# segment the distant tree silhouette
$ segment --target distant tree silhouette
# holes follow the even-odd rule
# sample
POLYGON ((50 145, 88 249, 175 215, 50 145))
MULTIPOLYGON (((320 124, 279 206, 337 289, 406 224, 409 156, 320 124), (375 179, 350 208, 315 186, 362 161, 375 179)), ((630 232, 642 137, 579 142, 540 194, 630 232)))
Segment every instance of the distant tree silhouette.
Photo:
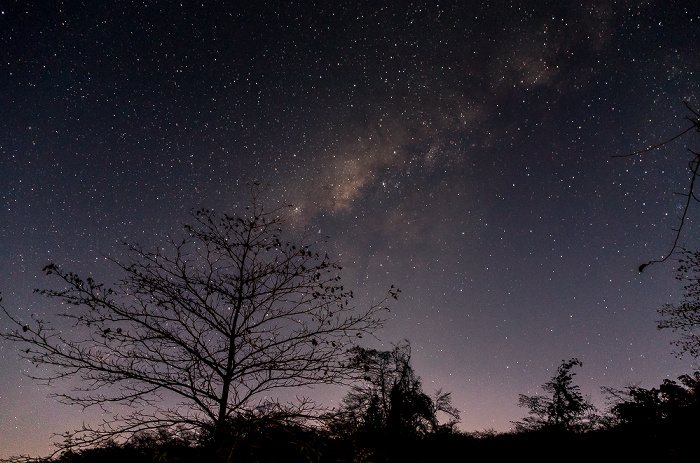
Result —
POLYGON ((658 388, 647 389, 637 386, 631 386, 623 390, 617 390, 610 388, 602 388, 614 402, 610 410, 619 423, 627 423, 647 425, 659 425, 663 421, 673 421, 687 423, 695 423, 700 415, 700 372, 696 371, 691 375, 680 375, 677 381, 665 379, 658 388))
POLYGON ((451 405, 451 395, 440 390, 432 397, 423 392, 421 381, 410 365, 411 351, 409 341, 396 345, 391 351, 381 351, 359 347, 353 348, 350 366, 362 373, 362 382, 354 386, 344 399, 342 408, 335 421, 335 430, 339 432, 369 431, 396 434, 423 435, 444 430, 452 430, 459 420, 459 411, 451 405), (440 425, 438 416, 441 412, 447 415, 448 422, 440 425))
POLYGON ((564 361, 557 369, 557 374, 541 387, 550 395, 541 395, 529 396, 520 394, 518 406, 529 409, 529 415, 521 420, 514 423, 517 431, 528 431, 545 429, 567 431, 580 431, 585 429, 589 424, 591 416, 594 412, 594 408, 581 394, 578 386, 572 383, 575 373, 570 372, 573 367, 583 365, 578 359, 573 358, 568 361, 564 361))
POLYGON ((359 352, 348 350, 359 339, 381 327, 384 300, 398 296, 394 287, 382 302, 360 311, 350 303, 353 293, 342 285, 338 274, 340 267, 325 253, 315 249, 324 241, 301 236, 296 242, 285 239, 282 230, 286 207, 265 209, 260 198, 265 189, 253 185, 249 205, 237 215, 220 214, 206 209, 192 214, 193 223, 185 225, 184 237, 149 251, 137 245, 128 245, 129 257, 126 261, 110 260, 121 276, 114 288, 83 278, 54 264, 46 265, 45 274, 55 276, 65 288, 38 291, 64 308, 60 316, 72 323, 71 328, 34 317, 27 322, 1 308, 17 329, 0 334, 3 338, 22 344, 21 356, 42 369, 32 370, 29 376, 52 386, 59 380, 73 379, 74 389, 54 394, 62 403, 102 407, 112 416, 96 427, 87 425, 73 436, 72 445, 77 448, 93 445, 114 437, 124 438, 151 429, 181 426, 209 433, 217 439, 226 435, 234 417, 251 413, 270 413, 276 416, 310 416, 318 411, 314 403, 303 398, 294 404, 283 404, 269 397, 272 390, 324 383, 339 383, 357 377, 358 371, 347 366, 359 352))

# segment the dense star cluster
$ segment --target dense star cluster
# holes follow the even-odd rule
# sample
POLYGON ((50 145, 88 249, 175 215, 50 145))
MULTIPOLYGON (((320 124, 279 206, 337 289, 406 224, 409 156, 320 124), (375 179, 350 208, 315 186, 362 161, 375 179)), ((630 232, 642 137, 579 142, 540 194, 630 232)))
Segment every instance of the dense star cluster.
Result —
MULTIPOLYGON (((429 388, 450 390, 465 430, 508 429, 524 414, 518 407, 518 394, 533 395, 564 359, 575 357, 583 362, 578 378, 583 393, 602 409, 599 386, 652 385, 690 371, 692 361, 673 358, 669 334, 656 332, 656 309, 681 297, 671 261, 638 273, 638 264, 662 257, 670 248, 684 202, 678 195, 688 184, 686 147, 700 149, 694 132, 661 149, 631 158, 612 159, 667 139, 689 126, 683 102, 700 107, 700 6, 697 2, 623 1, 544 2, 540 1, 328 2, 167 2, 158 0, 114 2, 61 1, 30 5, 0 4, 0 102, 0 287, 4 306, 21 318, 51 318, 57 308, 31 291, 50 284, 40 272, 50 261, 83 275, 110 282, 114 271, 104 257, 123 254, 122 240, 153 248, 178 233, 193 207, 234 212, 245 200, 247 181, 267 183, 270 201, 294 204, 288 226, 329 237, 328 250, 344 268, 343 280, 365 305, 392 284, 403 291, 385 329, 367 346, 387 350, 407 337, 412 342, 414 368, 429 388)), ((100 412, 64 407, 45 397, 52 391, 25 378, 22 372, 35 367, 19 361, 15 346, 2 342, 0 354, 0 457, 21 453, 46 454, 51 436, 100 419, 100 412)), ((338 405, 346 389, 318 388, 315 399, 330 407, 338 405)), ((684 246, 698 247, 692 212, 681 239, 684 246)), ((0 318, 0 331, 10 327, 0 318)))

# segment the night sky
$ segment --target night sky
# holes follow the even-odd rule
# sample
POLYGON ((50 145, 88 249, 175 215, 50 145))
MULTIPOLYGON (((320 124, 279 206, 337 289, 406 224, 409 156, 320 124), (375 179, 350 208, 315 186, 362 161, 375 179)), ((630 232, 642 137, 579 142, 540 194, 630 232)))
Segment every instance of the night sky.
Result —
MULTIPOLYGON (((672 260, 637 273, 638 265, 668 253, 684 198, 677 195, 688 183, 686 147, 700 148, 696 133, 638 158, 612 158, 666 140, 690 125, 683 102, 700 107, 700 3, 696 1, 486 1, 382 2, 378 1, 268 2, 244 2, 0 2, 0 289, 5 307, 22 318, 52 316, 60 308, 31 291, 52 284, 40 271, 49 261, 111 283, 116 276, 104 256, 123 256, 122 240, 153 247, 179 232, 193 207, 230 211, 246 202, 247 181, 269 184, 269 198, 295 204, 289 227, 329 236, 326 249, 344 265, 344 285, 354 288, 359 306, 381 298, 392 284, 403 290, 386 326, 368 346, 387 349, 406 337, 412 342, 414 366, 429 393, 443 387, 462 413, 461 430, 507 429, 527 411, 517 408, 518 394, 534 394, 564 359, 580 358, 577 381, 600 409, 606 405, 599 386, 658 385, 664 378, 690 372, 695 362, 673 356, 672 334, 656 331, 657 308, 681 298, 672 260)), ((99 420, 101 414, 61 405, 46 397, 50 390, 22 376, 33 366, 18 360, 17 348, 3 341, 0 345, 0 457, 21 453, 39 455, 51 451, 51 436, 99 420)), ((322 404, 336 407, 346 388, 315 390, 322 404)), ((696 247, 692 213, 680 244, 696 247)), ((8 319, 0 318, 0 331, 9 329, 8 319)))

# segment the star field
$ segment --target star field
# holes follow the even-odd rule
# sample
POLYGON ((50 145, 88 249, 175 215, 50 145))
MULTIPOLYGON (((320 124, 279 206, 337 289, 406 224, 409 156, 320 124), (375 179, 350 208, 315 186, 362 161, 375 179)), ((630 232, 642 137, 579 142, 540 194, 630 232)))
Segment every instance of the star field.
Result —
MULTIPOLYGON (((599 386, 651 385, 691 370, 693 361, 673 357, 670 333, 656 331, 656 309, 681 297, 671 261, 637 273, 639 264, 666 254, 671 246, 685 198, 673 194, 687 187, 687 147, 698 148, 693 132, 665 148, 633 158, 612 158, 664 141, 687 127, 685 101, 699 108, 700 68, 700 6, 695 2, 628 1, 536 2, 499 0, 474 2, 249 2, 103 2, 0 3, 0 102, 0 286, 4 306, 21 317, 51 317, 57 308, 31 291, 51 284, 40 271, 50 261, 81 274, 112 282, 114 275, 104 256, 122 256, 122 240, 153 247, 179 232, 192 207, 232 211, 246 200, 246 181, 268 183, 270 200, 294 204, 289 227, 329 236, 328 249, 343 264, 345 285, 354 288, 360 305, 382 297, 392 283, 403 291, 373 347, 387 348, 406 337, 413 343, 413 365, 428 390, 450 390, 465 430, 508 430, 525 412, 517 407, 518 394, 533 394, 565 358, 578 357, 583 363, 576 379, 598 408, 605 408, 599 386)), ((52 391, 25 378, 14 345, 0 343, 0 456, 47 454, 52 436, 100 418, 99 412, 75 410, 46 397, 52 391)), ((346 390, 318 388, 318 401, 336 406, 346 390)), ((698 246, 691 215, 681 244, 698 246)), ((0 317, 0 331, 10 328, 0 317)))

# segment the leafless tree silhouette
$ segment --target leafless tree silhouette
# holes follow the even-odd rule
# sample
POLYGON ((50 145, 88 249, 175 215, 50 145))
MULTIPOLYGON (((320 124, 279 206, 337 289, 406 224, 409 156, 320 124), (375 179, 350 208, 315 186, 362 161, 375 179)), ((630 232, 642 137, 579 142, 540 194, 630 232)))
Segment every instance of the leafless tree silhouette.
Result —
MULTIPOLYGON (((679 247, 679 242, 682 232, 691 204, 693 200, 700 202, 700 200, 695 194, 695 182, 698 177, 700 169, 700 153, 689 149, 687 150, 693 155, 688 163, 688 168, 691 173, 689 185, 686 192, 677 194, 687 197, 678 226, 675 230, 676 234, 671 249, 665 256, 659 259, 654 259, 639 266, 640 273, 649 265, 666 261, 679 247)), ((638 156, 662 147, 678 139, 689 132, 694 129, 700 134, 700 113, 696 112, 686 101, 685 105, 692 115, 685 117, 692 124, 684 130, 673 137, 667 140, 650 147, 629 154, 613 156, 617 158, 626 157, 638 156)))
POLYGON ((24 322, 3 307, 4 313, 17 327, 1 336, 22 346, 21 356, 39 367, 31 377, 50 385, 66 379, 76 386, 55 394, 62 403, 101 408, 111 413, 108 420, 76 431, 70 444, 76 447, 91 446, 115 437, 128 438, 141 431, 166 427, 187 427, 222 437, 228 423, 245 414, 269 413, 278 416, 309 416, 318 411, 314 403, 301 397, 298 403, 288 404, 270 398, 273 390, 325 383, 343 383, 356 375, 356 370, 347 367, 355 341, 381 327, 385 301, 398 295, 393 287, 382 301, 360 311, 350 303, 354 294, 340 283, 339 266, 325 253, 315 249, 324 242, 303 237, 293 242, 285 240, 282 230, 285 207, 266 210, 261 203, 261 187, 252 187, 250 203, 240 215, 219 214, 209 210, 195 211, 181 241, 172 240, 152 252, 137 245, 128 245, 128 261, 111 260, 122 275, 114 287, 83 278, 52 263, 43 270, 61 281, 62 288, 37 291, 63 305, 61 316, 72 323, 68 330, 36 317, 24 322))

